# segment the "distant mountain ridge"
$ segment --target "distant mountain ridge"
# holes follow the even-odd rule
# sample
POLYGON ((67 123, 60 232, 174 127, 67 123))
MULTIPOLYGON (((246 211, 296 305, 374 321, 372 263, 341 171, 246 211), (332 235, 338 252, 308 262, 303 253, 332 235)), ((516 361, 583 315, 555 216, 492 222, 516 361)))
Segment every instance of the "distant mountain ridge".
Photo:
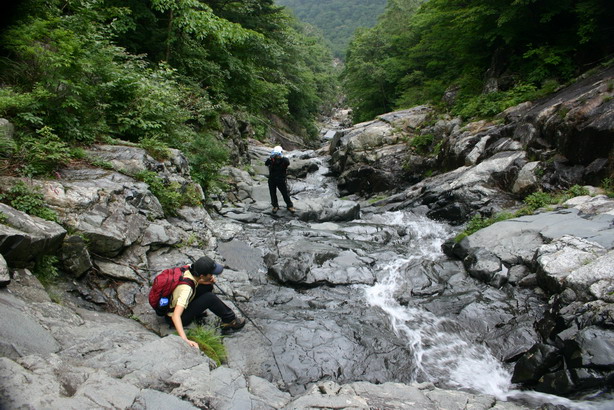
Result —
POLYGON ((276 0, 277 4, 288 7, 301 20, 322 30, 324 37, 329 41, 335 57, 344 58, 349 43, 355 30, 359 27, 371 27, 375 25, 378 16, 384 11, 387 0, 332 0, 328 1, 314 0, 276 0))

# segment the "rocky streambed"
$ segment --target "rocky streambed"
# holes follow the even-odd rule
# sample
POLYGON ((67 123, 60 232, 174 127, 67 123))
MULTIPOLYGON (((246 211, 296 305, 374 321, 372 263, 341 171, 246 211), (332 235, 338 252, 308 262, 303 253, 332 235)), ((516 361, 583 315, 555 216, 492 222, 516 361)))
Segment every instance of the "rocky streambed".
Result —
MULTIPOLYGON (((88 152, 94 163, 110 164, 104 169, 80 164, 61 171, 55 180, 26 180, 31 188, 38 187, 59 222, 42 221, 0 203, 0 284, 0 399, 3 408, 213 408, 217 409, 388 408, 565 408, 574 409, 611 408, 614 371, 614 201, 592 186, 586 188, 590 193, 528 215, 493 224, 458 242, 451 241, 472 214, 491 216, 502 210, 517 210, 523 193, 597 181, 608 174, 606 135, 614 135, 611 70, 573 86, 538 104, 525 104, 503 113, 500 122, 461 124, 457 118, 430 122, 428 106, 383 115, 371 122, 328 130, 324 148, 314 151, 288 149, 291 191, 298 213, 271 213, 263 163, 271 148, 244 138, 245 127, 228 118, 224 123, 224 140, 242 141, 236 164, 223 170, 229 187, 207 197, 207 206, 184 206, 169 216, 147 185, 130 176, 140 171, 155 171, 159 178, 205 199, 191 180, 186 159, 175 150, 169 160, 157 161, 133 146, 93 146, 88 152), (146 304, 151 279, 165 267, 182 265, 206 253, 227 267, 218 284, 221 296, 249 320, 243 331, 225 338, 229 361, 220 367, 176 337, 146 304), (36 261, 49 254, 57 257, 63 280, 44 288, 31 271, 36 261), (442 148, 440 157, 417 155, 406 141, 426 133, 442 148), (587 145, 576 153, 576 144, 587 145)), ((2 176, 0 186, 9 187, 24 180, 2 176)))
MULTIPOLYGON (((224 230, 236 233, 231 240, 218 244, 218 251, 232 269, 261 273, 259 284, 241 306, 253 322, 250 341, 259 340, 260 349, 270 352, 258 360, 252 350, 247 358, 240 353, 248 350, 239 337, 232 341, 233 365, 262 377, 279 380, 295 394, 318 380, 329 379, 344 383, 359 379, 377 384, 393 380, 402 383, 429 382, 445 388, 458 388, 509 400, 522 397, 532 403, 552 403, 581 408, 595 404, 570 401, 553 396, 521 392, 522 373, 527 373, 543 393, 560 394, 554 381, 537 380, 554 369, 525 354, 542 346, 540 320, 554 313, 547 286, 539 287, 549 279, 547 260, 556 260, 569 271, 579 267, 564 258, 567 253, 575 254, 574 241, 591 242, 600 250, 581 262, 587 267, 612 248, 612 201, 601 197, 576 198, 559 210, 499 223, 454 245, 449 241, 459 229, 408 210, 391 210, 368 203, 337 199, 325 161, 315 153, 293 152, 294 160, 315 163, 320 171, 313 173, 311 187, 303 180, 291 183, 297 214, 271 215, 262 174, 243 186, 242 206, 220 207, 224 230), (603 204, 595 214, 585 213, 594 204, 603 204), (529 370, 516 364, 533 361, 529 370), (541 273, 531 272, 531 266, 541 273)), ((613 337, 603 321, 604 341, 590 344, 607 357, 613 337)), ((266 153, 261 150, 252 150, 256 165, 266 153)), ((608 315, 608 308, 597 315, 608 315)), ((586 348, 577 345, 577 353, 586 348)))

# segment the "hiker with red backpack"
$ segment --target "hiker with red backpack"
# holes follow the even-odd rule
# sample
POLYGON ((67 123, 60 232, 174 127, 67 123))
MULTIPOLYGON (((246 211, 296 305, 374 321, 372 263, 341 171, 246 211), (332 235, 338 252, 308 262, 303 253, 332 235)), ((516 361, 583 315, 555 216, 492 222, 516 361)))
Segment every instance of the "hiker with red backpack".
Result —
POLYGON ((191 265, 186 265, 181 267, 166 269, 155 278, 149 296, 149 302, 159 316, 164 316, 165 322, 174 327, 181 338, 188 342, 191 346, 198 347, 196 342, 188 340, 183 327, 188 325, 196 319, 203 317, 207 308, 222 320, 221 326, 222 334, 228 334, 240 330, 245 324, 245 319, 239 318, 213 291, 213 287, 216 281, 216 276, 222 273, 224 267, 205 256, 200 258, 191 265))

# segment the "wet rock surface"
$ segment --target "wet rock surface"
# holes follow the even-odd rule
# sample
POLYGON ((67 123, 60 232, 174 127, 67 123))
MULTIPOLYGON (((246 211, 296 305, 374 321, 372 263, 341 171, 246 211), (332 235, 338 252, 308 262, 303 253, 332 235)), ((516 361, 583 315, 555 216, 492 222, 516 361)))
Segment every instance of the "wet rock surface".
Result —
MULTIPOLYGON (((271 212, 264 161, 270 149, 255 141, 246 142, 251 130, 231 118, 224 119, 224 133, 234 135, 233 167, 225 168, 229 190, 207 198, 209 209, 187 205, 169 216, 147 185, 133 178, 134 173, 156 170, 160 178, 188 190, 192 185, 184 155, 176 151, 170 160, 159 162, 137 147, 97 146, 88 154, 112 166, 114 170, 83 167, 63 170, 58 180, 35 181, 61 223, 42 222, 7 208, 8 223, 0 224, 0 284, 0 316, 2 320, 0 395, 4 408, 149 408, 158 404, 168 408, 434 408, 536 408, 544 405, 565 408, 608 408, 612 403, 614 310, 612 296, 613 200, 602 195, 575 198, 560 207, 494 224, 456 243, 449 241, 476 211, 485 216, 520 207, 519 195, 600 180, 608 173, 609 162, 604 156, 612 144, 599 138, 612 134, 612 100, 605 85, 613 76, 608 71, 536 104, 524 104, 501 114, 502 123, 478 122, 464 125, 452 117, 432 123, 428 106, 382 115, 373 121, 346 128, 340 120, 321 150, 287 151, 291 164, 288 181, 297 212, 271 212), (178 338, 146 303, 150 280, 164 268, 181 265, 207 254, 227 267, 218 283, 220 296, 249 322, 242 331, 224 339, 230 359, 220 367, 178 338), (34 265, 28 246, 41 254, 58 253, 68 279, 46 290, 30 272, 34 265), (441 154, 431 157, 405 142, 430 136, 441 154), (599 136, 591 149, 573 150, 590 134, 599 136)), ((18 180, 2 178, 3 187, 18 180)), ((207 323, 216 326, 216 317, 208 316, 207 323)))

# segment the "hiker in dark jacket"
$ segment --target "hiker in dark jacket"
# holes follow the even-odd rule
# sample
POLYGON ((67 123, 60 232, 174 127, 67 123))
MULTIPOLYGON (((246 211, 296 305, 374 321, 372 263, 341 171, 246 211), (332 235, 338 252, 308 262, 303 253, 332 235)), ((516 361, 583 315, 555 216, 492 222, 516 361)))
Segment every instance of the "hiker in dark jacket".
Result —
POLYGON ((213 287, 216 281, 215 277, 223 271, 223 267, 215 262, 210 258, 205 256, 200 258, 191 265, 190 269, 184 272, 184 277, 195 282, 195 290, 188 284, 180 284, 174 289, 170 303, 171 309, 165 319, 169 325, 173 325, 181 338, 188 342, 191 346, 198 347, 196 342, 188 340, 183 327, 188 325, 195 319, 204 316, 206 309, 210 310, 222 320, 221 328, 224 335, 241 329, 245 324, 245 319, 239 318, 234 313, 213 291, 213 287))
POLYGON ((283 155, 283 151, 280 146, 276 146, 272 151, 269 158, 265 161, 265 165, 269 168, 269 174, 268 183, 272 206, 273 207, 272 212, 275 213, 279 210, 279 207, 276 190, 279 189, 289 212, 295 213, 295 209, 288 193, 288 189, 286 179, 287 169, 290 164, 289 159, 283 155))

